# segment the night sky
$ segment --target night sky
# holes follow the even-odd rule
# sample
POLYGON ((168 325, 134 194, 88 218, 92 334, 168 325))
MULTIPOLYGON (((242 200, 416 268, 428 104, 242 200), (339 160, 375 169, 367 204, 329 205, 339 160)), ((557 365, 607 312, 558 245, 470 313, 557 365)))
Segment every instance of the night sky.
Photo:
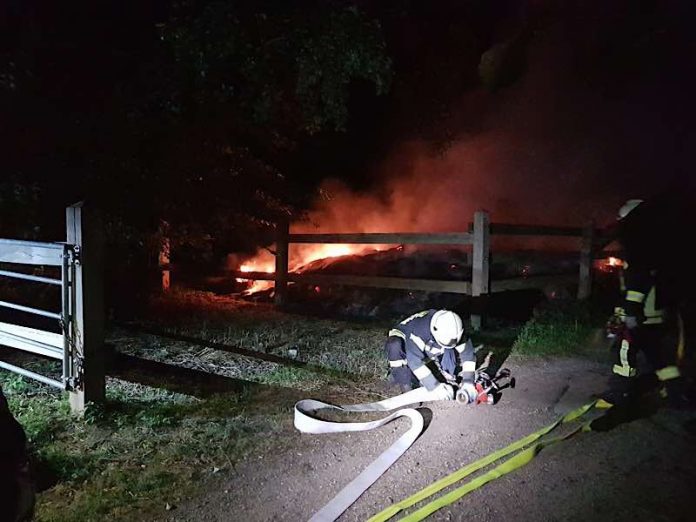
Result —
MULTIPOLYGON (((72 2, 8 1, 0 9, 0 135, 3 146, 3 191, 18 191, 38 209, 29 216, 41 223, 49 221, 48 213, 109 183, 114 187, 98 201, 122 209, 147 206, 148 198, 178 165, 188 161, 185 182, 200 178, 201 185, 164 199, 161 208, 181 207, 181 197, 200 197, 197 207, 216 208, 205 193, 237 190, 225 180, 203 183, 206 173, 219 167, 204 160, 210 142, 219 148, 246 138, 257 162, 267 163, 286 180, 276 198, 295 193, 293 216, 309 208, 312 224, 296 227, 327 231, 461 230, 478 207, 491 210, 494 221, 577 225, 592 219, 609 222, 624 199, 693 186, 692 163, 696 42, 692 1, 596 1, 592 2, 508 1, 356 1, 354 6, 379 23, 393 71, 388 92, 378 96, 369 81, 351 81, 345 129, 291 134, 292 147, 269 146, 269 128, 230 135, 215 117, 183 115, 178 119, 156 112, 164 87, 169 65, 160 30, 177 14, 175 3, 162 0, 155 2, 72 2)), ((5 196, 2 223, 26 218, 7 208, 29 208, 5 196)), ((245 8, 270 13, 281 9, 278 2, 241 3, 245 8)), ((199 225, 202 231, 228 219, 223 216, 199 225)), ((310 10, 315 2, 297 2, 295 12, 310 10)), ((193 230, 191 216, 180 220, 193 230)), ((345 9, 347 2, 324 2, 345 9)))

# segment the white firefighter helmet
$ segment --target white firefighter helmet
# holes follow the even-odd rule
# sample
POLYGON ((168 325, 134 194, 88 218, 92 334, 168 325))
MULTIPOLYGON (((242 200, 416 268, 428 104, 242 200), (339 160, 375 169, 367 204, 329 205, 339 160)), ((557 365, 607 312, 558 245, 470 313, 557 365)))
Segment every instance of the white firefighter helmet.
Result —
POLYGON ((430 329, 432 335, 439 345, 446 348, 453 348, 460 340, 463 334, 463 324, 460 316, 455 313, 448 310, 438 310, 433 316, 430 323, 430 329))
POLYGON ((627 216, 636 208, 645 201, 641 199, 628 199, 624 204, 618 211, 617 220, 622 220, 627 216))

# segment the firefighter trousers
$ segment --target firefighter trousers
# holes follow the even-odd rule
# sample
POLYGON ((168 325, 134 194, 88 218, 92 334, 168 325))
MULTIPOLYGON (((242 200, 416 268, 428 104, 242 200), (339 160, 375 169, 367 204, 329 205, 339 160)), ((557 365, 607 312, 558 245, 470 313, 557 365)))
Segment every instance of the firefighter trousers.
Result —
POLYGON ((667 383, 680 377, 678 362, 680 339, 683 335, 677 320, 674 318, 664 323, 651 325, 642 325, 628 331, 625 335, 617 337, 616 341, 613 346, 613 373, 611 383, 611 387, 617 391, 627 392, 635 376, 639 373, 637 368, 638 352, 642 352, 650 371, 654 373, 657 381, 667 383))

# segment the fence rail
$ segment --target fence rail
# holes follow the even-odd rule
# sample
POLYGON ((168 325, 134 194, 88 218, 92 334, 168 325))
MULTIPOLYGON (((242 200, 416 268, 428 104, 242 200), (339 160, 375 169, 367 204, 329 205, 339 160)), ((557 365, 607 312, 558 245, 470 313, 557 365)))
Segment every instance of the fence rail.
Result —
POLYGON ((434 233, 430 234, 420 233, 360 233, 348 234, 288 234, 287 239, 288 243, 312 243, 335 244, 424 244, 451 245, 467 245, 473 243, 473 236, 469 233, 434 233))
POLYGON ((521 277, 491 281, 490 286, 491 293, 495 293, 505 291, 532 289, 543 289, 552 286, 563 286, 575 284, 578 280, 578 276, 570 274, 565 274, 561 275, 537 276, 521 277))
MULTIPOLYGON (((323 285, 328 284, 392 289, 413 290, 462 294, 470 294, 471 290, 470 282, 466 281, 434 280, 429 279, 380 276, 367 276, 322 274, 288 273, 288 282, 315 285, 323 285)), ((234 271, 230 273, 233 277, 243 279, 275 281, 275 273, 257 272, 244 272, 234 271)))
POLYGON ((556 236, 577 237, 582 236, 584 229, 579 227, 542 226, 536 225, 524 225, 497 223, 491 223, 490 228, 491 234, 498 235, 531 236, 556 236))

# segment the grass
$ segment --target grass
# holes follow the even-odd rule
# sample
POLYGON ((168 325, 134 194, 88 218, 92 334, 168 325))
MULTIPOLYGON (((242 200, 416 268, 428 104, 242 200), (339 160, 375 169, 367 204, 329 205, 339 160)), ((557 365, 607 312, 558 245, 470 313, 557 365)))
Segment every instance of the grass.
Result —
POLYGON ((589 303, 573 302, 558 303, 537 310, 532 318, 522 327, 512 346, 512 352, 521 355, 539 355, 546 356, 557 355, 568 356, 581 355, 585 356, 593 354, 596 350, 598 333, 603 325, 603 319, 589 303))
MULTIPOLYGON (((290 349, 297 350, 297 359, 328 370, 332 377, 348 376, 377 377, 384 375, 385 361, 382 349, 387 332, 391 325, 377 322, 361 323, 316 318, 279 312, 269 305, 257 305, 200 292, 174 293, 170 296, 153 302, 152 315, 166 318, 166 322, 160 322, 163 328, 173 333, 199 337, 205 340, 256 351, 287 357, 290 349)), ((259 366, 254 366, 249 373, 241 372, 238 377, 259 380, 259 366)), ((210 353, 211 357, 221 361, 226 355, 210 353)), ((170 345, 168 356, 170 360, 175 346, 170 345)), ((268 371, 277 372, 278 368, 270 364, 268 371)), ((292 383, 295 379, 291 373, 287 373, 292 383)))
POLYGON ((258 412, 251 410, 244 393, 201 400, 115 380, 109 380, 106 403, 100 407, 92 406, 82 418, 71 416, 66 399, 61 394, 11 374, 2 373, 0 379, 12 412, 25 429, 33 456, 39 488, 45 490, 38 495, 36 521, 86 521, 104 518, 111 520, 141 520, 195 492, 202 477, 230 469, 235 462, 254 449, 260 449, 272 439, 276 441, 284 439, 273 435, 289 428, 286 402, 265 406, 258 412))

